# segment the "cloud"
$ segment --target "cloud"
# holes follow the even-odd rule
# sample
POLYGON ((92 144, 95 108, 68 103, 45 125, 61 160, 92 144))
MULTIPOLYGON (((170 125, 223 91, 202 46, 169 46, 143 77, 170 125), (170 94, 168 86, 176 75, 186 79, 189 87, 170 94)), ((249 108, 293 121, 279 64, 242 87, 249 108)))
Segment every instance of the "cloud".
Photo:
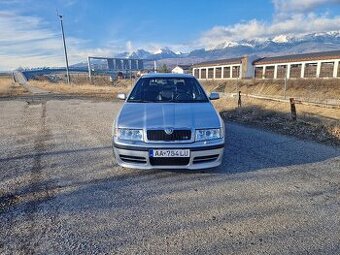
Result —
MULTIPOLYGON (((47 28, 43 20, 37 17, 29 16, 22 16, 10 11, 0 11, 0 25, 1 29, 0 38, 0 69, 13 68, 20 66, 46 66, 55 63, 59 64, 62 60, 62 46, 60 36, 61 35, 47 28)), ((69 40, 74 43, 76 41, 72 38, 69 40)))
POLYGON ((74 5, 78 3, 78 1, 76 0, 67 0, 62 2, 64 3, 63 6, 69 7, 74 5))
POLYGON ((132 44, 132 42, 131 41, 127 41, 126 44, 127 52, 132 53, 134 50, 132 44))
MULTIPOLYGON (((272 0, 274 7, 273 19, 269 21, 255 19, 224 26, 216 26, 202 33, 195 42, 171 44, 165 42, 140 42, 129 39, 120 39, 108 42, 95 48, 90 46, 92 42, 66 34, 66 39, 69 56, 70 64, 86 61, 87 56, 105 56, 110 57, 125 51, 130 53, 138 49, 144 49, 154 53, 162 48, 168 47, 175 52, 187 52, 198 47, 202 47, 210 49, 225 43, 243 40, 257 40, 261 41, 281 35, 296 36, 317 32, 334 31, 339 31, 340 16, 317 12, 319 7, 340 4, 340 0, 272 0)), ((16 11, 6 11, 3 7, 0 11, 0 70, 7 70, 16 68, 20 66, 26 67, 63 66, 65 62, 61 34, 58 26, 53 26, 38 16, 24 15, 16 11)), ((9 7, 20 0, 1 0, 9 7)), ((60 0, 66 4, 73 5, 77 0, 60 0)))
POLYGON ((312 33, 330 31, 339 31, 340 16, 330 16, 327 14, 317 14, 313 12, 304 13, 297 10, 305 11, 315 7, 325 2, 331 3, 329 2, 338 3, 339 1, 309 0, 304 0, 296 1, 290 0, 286 1, 276 0, 274 2, 276 13, 271 21, 263 21, 255 19, 248 21, 227 26, 216 26, 202 34, 198 41, 199 45, 208 49, 212 49, 228 42, 232 42, 244 40, 254 40, 263 41, 267 39, 282 35, 295 36, 300 36, 312 33), (292 8, 297 12, 289 12, 290 8, 292 8), (288 7, 286 3, 290 3, 293 5, 288 7))
POLYGON ((161 42, 134 42, 131 40, 129 40, 125 42, 121 40, 114 40, 116 41, 111 41, 106 45, 114 52, 119 53, 126 52, 131 53, 139 49, 142 49, 148 51, 152 53, 159 51, 161 49, 168 48, 175 52, 188 52, 194 48, 194 44, 172 44, 161 42), (125 45, 125 49, 123 46, 121 45, 125 45))
MULTIPOLYGON (((51 29, 52 26, 40 17, 24 15, 18 13, 14 11, 0 11, 0 25, 1 29, 0 38, 0 70, 12 70, 20 66, 25 67, 41 67, 48 66, 52 67, 65 65, 64 52, 60 30, 55 30, 51 29)), ((85 62, 88 56, 96 56, 111 57, 119 53, 126 51, 130 53, 135 50, 142 48, 153 52, 167 46, 174 50, 179 51, 188 50, 185 45, 167 45, 163 43, 151 43, 147 42, 143 43, 133 42, 130 40, 124 40, 120 39, 107 42, 103 47, 88 47, 89 41, 83 39, 70 36, 66 34, 66 39, 68 55, 70 64, 85 62)))
POLYGON ((300 12, 305 12, 314 10, 317 7, 327 4, 339 4, 340 0, 273 0, 274 7, 276 11, 277 12, 281 13, 300 12))
POLYGON ((175 52, 188 52, 194 48, 194 45, 188 44, 182 43, 184 44, 172 44, 164 43, 158 42, 160 43, 154 42, 150 43, 150 42, 148 43, 142 43, 138 44, 138 49, 143 49, 148 51, 152 53, 159 51, 161 49, 168 48, 175 52))
MULTIPOLYGON (((0 38, 0 70, 9 70, 14 69, 20 66, 27 67, 62 66, 65 64, 63 47, 60 31, 53 31, 47 23, 41 18, 33 16, 21 15, 13 11, 0 11, 0 25, 1 29, 0 38)), ((108 48, 86 48, 87 41, 79 38, 68 36, 66 38, 68 54, 71 64, 86 60, 88 55, 112 56, 116 48, 112 47, 108 48)), ((116 50, 122 50, 120 48, 116 50)))
POLYGON ((10 5, 14 5, 19 3, 23 3, 22 2, 21 0, 2 0, 1 3, 1 4, 10 5))

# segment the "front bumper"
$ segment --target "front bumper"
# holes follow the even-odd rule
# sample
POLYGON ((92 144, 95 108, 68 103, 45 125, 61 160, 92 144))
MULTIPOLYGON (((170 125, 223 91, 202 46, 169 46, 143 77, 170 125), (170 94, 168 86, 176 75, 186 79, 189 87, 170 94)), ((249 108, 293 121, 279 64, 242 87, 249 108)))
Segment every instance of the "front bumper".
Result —
POLYGON ((113 150, 117 163, 121 166, 129 168, 144 169, 193 169, 191 170, 200 169, 213 168, 218 166, 222 163, 224 148, 224 140, 223 143, 211 144, 204 146, 189 146, 189 145, 177 147, 173 144, 169 146, 162 144, 162 146, 156 145, 152 146, 150 145, 142 147, 140 146, 126 145, 113 143, 113 150), (161 149, 159 148, 180 149, 190 149, 190 158, 166 158, 155 160, 155 158, 150 158, 149 153, 150 149, 161 149))

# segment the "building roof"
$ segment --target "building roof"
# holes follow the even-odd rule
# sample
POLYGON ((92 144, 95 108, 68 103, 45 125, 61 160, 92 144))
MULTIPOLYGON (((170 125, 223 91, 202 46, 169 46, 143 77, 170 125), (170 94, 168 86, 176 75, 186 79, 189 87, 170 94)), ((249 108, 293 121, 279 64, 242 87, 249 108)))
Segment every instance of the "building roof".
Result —
POLYGON ((253 61, 253 65, 271 64, 280 63, 294 62, 307 61, 328 60, 326 59, 340 59, 340 50, 336 50, 338 51, 321 52, 309 53, 299 54, 280 56, 270 57, 266 57, 253 61))
POLYGON ((194 69, 196 67, 204 67, 213 66, 224 65, 237 64, 241 64, 242 62, 242 57, 238 57, 240 58, 221 59, 219 60, 207 61, 199 63, 193 65, 194 69))
POLYGON ((178 65, 175 67, 179 67, 183 69, 184 70, 189 70, 191 67, 191 65, 178 65))
POLYGON ((146 78, 191 78, 194 77, 190 74, 185 74, 169 73, 149 73, 144 75, 141 77, 146 78))

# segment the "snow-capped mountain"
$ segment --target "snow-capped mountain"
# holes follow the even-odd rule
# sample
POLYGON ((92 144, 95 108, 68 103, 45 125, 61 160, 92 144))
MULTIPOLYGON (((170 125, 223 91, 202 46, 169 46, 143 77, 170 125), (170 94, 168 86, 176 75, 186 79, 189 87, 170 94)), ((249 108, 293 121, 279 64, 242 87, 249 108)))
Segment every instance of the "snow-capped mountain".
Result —
POLYGON ((215 49, 230 48, 239 46, 243 46, 256 48, 258 47, 260 48, 267 45, 271 43, 280 44, 291 44, 295 43, 296 44, 304 42, 309 42, 332 43, 338 43, 340 39, 340 31, 333 31, 329 32, 325 32, 309 34, 297 36, 291 35, 286 35, 282 34, 269 38, 265 39, 243 40, 236 42, 231 41, 227 41, 222 44, 215 47, 215 49))
POLYGON ((153 52, 147 51, 143 49, 139 49, 136 51, 130 53, 126 52, 120 53, 122 54, 117 54, 116 57, 127 58, 139 58, 151 60, 158 60, 168 58, 175 58, 182 57, 186 54, 184 53, 178 52, 176 53, 167 47, 160 49, 153 52))
POLYGON ((160 49, 155 52, 153 52, 155 53, 151 56, 155 59, 172 58, 174 58, 178 57, 178 55, 167 47, 164 48, 160 49))
POLYGON ((340 50, 340 31, 332 31, 328 32, 322 32, 304 35, 302 36, 284 35, 280 35, 270 38, 265 39, 243 40, 235 42, 231 41, 227 41, 218 45, 212 49, 195 49, 188 53, 176 52, 167 47, 151 52, 143 49, 139 49, 133 52, 124 52, 115 56, 115 57, 128 58, 140 58, 146 60, 158 60, 160 64, 165 63, 168 65, 185 64, 190 64, 208 60, 238 57, 245 55, 270 56, 277 56, 281 55, 294 54, 325 51, 340 50))
POLYGON ((261 39, 235 41, 227 41, 219 45, 212 49, 196 49, 188 53, 183 53, 177 54, 168 48, 162 49, 153 53, 147 52, 149 54, 139 54, 137 53, 143 50, 139 50, 130 56, 139 57, 146 59, 154 59, 156 60, 174 58, 180 58, 184 59, 186 58, 213 59, 233 57, 241 56, 247 54, 249 55, 254 54, 261 56, 268 56, 290 54, 294 54, 310 52, 340 50, 340 31, 332 31, 330 32, 322 32, 300 36, 286 35, 279 35, 271 38, 261 39))
POLYGON ((340 31, 333 31, 327 32, 309 34, 302 36, 281 35, 263 40, 244 40, 237 42, 228 42, 219 45, 213 49, 200 49, 191 51, 188 56, 193 58, 197 57, 207 59, 212 59, 234 57, 245 55, 245 54, 250 55, 255 54, 261 56, 270 56, 290 54, 324 51, 339 50, 340 48, 340 31))
POLYGON ((151 58, 149 57, 153 54, 147 51, 142 49, 138 49, 137 51, 133 52, 128 55, 129 58, 137 58, 146 59, 151 58))

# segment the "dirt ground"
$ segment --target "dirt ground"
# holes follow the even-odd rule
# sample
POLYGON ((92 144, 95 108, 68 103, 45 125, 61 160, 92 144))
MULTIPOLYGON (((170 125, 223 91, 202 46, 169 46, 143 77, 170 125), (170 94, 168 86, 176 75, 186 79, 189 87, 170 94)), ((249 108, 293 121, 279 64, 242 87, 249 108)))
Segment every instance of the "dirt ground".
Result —
POLYGON ((340 149, 233 123, 226 121, 226 144, 222 165, 217 168, 198 171, 172 170, 139 170, 119 167, 112 154, 112 124, 122 104, 116 100, 107 101, 103 100, 58 98, 52 93, 46 93, 33 103, 14 97, 0 100, 0 254, 176 254, 201 255, 234 254, 252 255, 265 254, 339 254, 340 196, 340 149))
POLYGON ((108 85, 102 86, 90 84, 91 83, 73 84, 69 85, 65 83, 53 83, 46 81, 39 81, 33 80, 29 82, 31 86, 41 89, 53 92, 84 96, 92 96, 106 98, 110 98, 114 99, 118 93, 128 93, 131 88, 133 83, 129 80, 115 82, 113 85, 109 86, 108 85))

